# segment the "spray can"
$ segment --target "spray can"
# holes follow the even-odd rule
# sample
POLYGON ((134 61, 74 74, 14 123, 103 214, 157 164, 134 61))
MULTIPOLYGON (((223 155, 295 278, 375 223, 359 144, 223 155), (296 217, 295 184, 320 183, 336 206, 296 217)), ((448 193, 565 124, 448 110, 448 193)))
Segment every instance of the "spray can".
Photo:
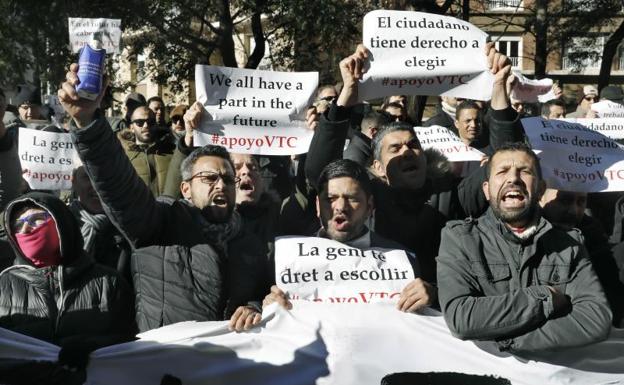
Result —
POLYGON ((78 77, 80 82, 76 88, 77 93, 79 97, 91 100, 95 100, 101 92, 103 80, 103 74, 106 55, 106 50, 102 48, 102 43, 95 35, 90 43, 84 46, 80 51, 78 77))

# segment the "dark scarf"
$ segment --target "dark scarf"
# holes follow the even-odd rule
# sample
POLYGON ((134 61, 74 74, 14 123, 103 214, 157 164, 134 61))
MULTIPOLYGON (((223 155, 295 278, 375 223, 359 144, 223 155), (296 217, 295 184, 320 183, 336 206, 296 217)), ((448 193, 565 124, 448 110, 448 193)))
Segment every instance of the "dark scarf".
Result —
MULTIPOLYGON (((224 223, 216 223, 210 222, 202 215, 201 210, 197 209, 198 210, 192 210, 194 218, 201 227, 202 233, 209 243, 218 249, 218 251, 222 252, 227 256, 227 242, 235 238, 240 232, 242 228, 242 221, 239 213, 234 210, 228 221, 224 223)), ((192 203, 186 200, 182 201, 191 207, 195 207, 192 203)))

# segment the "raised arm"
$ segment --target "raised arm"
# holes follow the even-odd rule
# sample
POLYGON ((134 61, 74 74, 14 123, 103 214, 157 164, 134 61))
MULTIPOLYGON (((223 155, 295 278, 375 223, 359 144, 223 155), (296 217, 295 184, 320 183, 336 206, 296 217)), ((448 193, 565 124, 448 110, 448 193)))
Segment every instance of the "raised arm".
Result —
POLYGON ((72 64, 65 81, 58 93, 59 100, 68 114, 72 117, 71 132, 75 147, 87 173, 104 206, 106 212, 110 219, 136 248, 162 238, 161 234, 165 223, 165 206, 157 203, 147 186, 142 182, 123 150, 107 121, 97 110, 104 93, 105 86, 95 101, 79 98, 74 87, 79 83, 77 76, 78 65, 72 64))
POLYGON ((368 56, 368 52, 363 45, 359 45, 355 53, 340 62, 340 70, 344 86, 336 102, 331 105, 329 110, 320 120, 311 143, 307 156, 305 168, 306 177, 315 188, 318 177, 325 166, 335 160, 342 158, 349 124, 349 108, 357 103, 358 83, 364 72, 364 63, 368 56))

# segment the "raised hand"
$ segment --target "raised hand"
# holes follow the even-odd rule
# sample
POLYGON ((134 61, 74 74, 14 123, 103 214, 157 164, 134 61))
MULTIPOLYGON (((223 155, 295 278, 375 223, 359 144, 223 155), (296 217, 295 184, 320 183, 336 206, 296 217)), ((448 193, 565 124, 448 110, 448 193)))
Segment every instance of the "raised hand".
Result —
POLYGON ((72 63, 66 75, 66 81, 61 86, 57 93, 60 103, 68 114, 72 117, 78 128, 84 127, 90 124, 94 119, 95 112, 99 107, 108 85, 105 79, 101 92, 94 101, 78 97, 75 87, 80 83, 77 75, 78 71, 78 64, 72 63))

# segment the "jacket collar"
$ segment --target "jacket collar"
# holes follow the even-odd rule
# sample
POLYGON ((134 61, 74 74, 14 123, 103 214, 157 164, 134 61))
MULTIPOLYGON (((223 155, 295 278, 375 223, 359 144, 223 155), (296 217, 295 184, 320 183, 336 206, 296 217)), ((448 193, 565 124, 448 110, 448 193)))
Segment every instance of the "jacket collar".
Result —
POLYGON ((514 233, 501 219, 496 216, 493 209, 489 207, 485 215, 484 214, 486 225, 502 236, 506 240, 519 245, 535 244, 540 237, 552 228, 552 225, 546 219, 542 217, 539 208, 537 208, 533 222, 537 229, 536 230, 533 235, 525 239, 520 238, 514 234, 514 233))

